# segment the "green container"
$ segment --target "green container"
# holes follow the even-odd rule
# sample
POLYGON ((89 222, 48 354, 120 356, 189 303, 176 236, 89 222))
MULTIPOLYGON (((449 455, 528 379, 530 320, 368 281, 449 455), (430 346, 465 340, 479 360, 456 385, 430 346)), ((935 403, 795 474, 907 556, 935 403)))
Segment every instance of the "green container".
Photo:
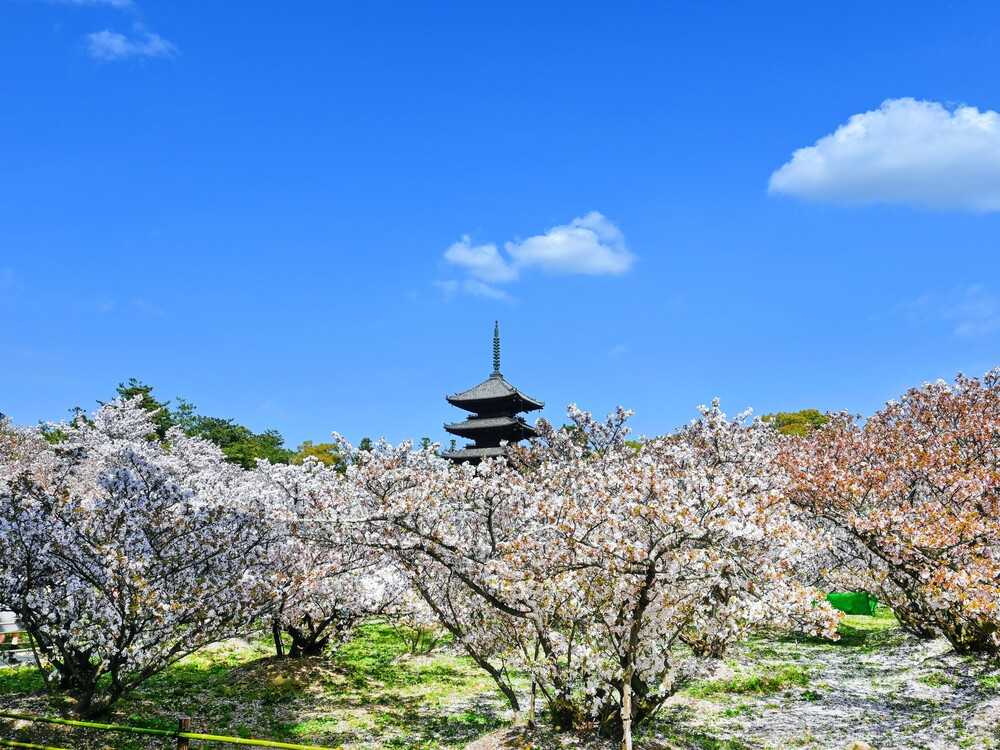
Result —
POLYGON ((835 608, 847 614, 858 615, 874 616, 878 602, 876 598, 863 591, 861 592, 832 592, 827 595, 827 601, 835 608))

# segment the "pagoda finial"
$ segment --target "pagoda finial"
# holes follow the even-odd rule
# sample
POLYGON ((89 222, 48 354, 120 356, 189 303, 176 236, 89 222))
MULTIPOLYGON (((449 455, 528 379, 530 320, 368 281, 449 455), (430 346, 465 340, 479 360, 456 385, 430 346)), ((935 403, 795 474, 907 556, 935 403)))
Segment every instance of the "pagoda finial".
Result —
POLYGON ((493 340, 493 375, 500 375, 500 338, 498 321, 495 321, 493 340))

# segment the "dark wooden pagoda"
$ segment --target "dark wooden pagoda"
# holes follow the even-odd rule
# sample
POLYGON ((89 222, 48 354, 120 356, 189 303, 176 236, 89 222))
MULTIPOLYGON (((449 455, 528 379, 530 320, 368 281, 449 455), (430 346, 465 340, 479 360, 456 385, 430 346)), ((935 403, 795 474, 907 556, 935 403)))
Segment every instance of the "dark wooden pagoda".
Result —
POLYGON ((500 371, 500 350, 499 327, 497 322, 494 329, 493 348, 493 371, 487 380, 465 391, 445 397, 449 403, 473 414, 463 421, 443 425, 448 433, 474 441, 463 448, 444 452, 445 457, 458 462, 471 462, 476 463, 485 458, 503 455, 502 440, 511 443, 537 436, 534 429, 519 413, 542 409, 544 404, 522 393, 505 379, 500 371))

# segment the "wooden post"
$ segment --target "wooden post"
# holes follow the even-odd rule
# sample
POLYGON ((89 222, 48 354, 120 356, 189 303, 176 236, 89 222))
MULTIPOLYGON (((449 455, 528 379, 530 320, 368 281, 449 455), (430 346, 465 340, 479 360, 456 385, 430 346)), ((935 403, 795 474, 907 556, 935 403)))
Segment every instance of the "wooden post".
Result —
MULTIPOLYGON (((189 732, 191 728, 191 719, 188 717, 179 717, 179 725, 178 732, 189 732)), ((190 750, 189 740, 187 738, 179 737, 177 739, 177 750, 190 750)))

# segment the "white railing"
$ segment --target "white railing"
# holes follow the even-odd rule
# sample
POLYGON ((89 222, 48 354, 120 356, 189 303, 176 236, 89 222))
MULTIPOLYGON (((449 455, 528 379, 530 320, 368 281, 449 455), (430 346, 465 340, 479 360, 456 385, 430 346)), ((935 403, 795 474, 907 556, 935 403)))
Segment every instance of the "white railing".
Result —
POLYGON ((0 611, 0 665, 23 663, 29 661, 31 651, 27 644, 27 636, 22 625, 17 622, 15 613, 8 611, 0 611))

